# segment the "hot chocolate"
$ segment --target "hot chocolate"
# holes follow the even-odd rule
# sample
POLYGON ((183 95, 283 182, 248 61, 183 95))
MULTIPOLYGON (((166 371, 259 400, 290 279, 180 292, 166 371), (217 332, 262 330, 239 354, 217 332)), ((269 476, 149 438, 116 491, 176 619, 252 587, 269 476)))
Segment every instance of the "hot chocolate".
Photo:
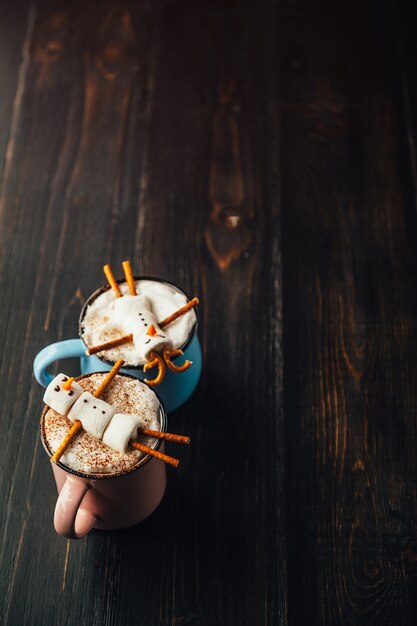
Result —
MULTIPOLYGON (((72 401, 82 404, 85 417, 85 424, 91 424, 93 435, 83 430, 73 441, 59 461, 68 468, 84 474, 102 476, 113 476, 129 472, 144 461, 145 453, 120 444, 120 430, 117 423, 123 417, 128 418, 128 414, 140 417, 140 427, 160 431, 166 429, 165 414, 157 396, 153 390, 136 378, 126 375, 117 375, 98 400, 94 400, 94 407, 88 412, 90 394, 94 392, 106 377, 106 373, 94 373, 80 377, 70 386, 73 392, 72 401), (100 422, 96 416, 92 420, 93 408, 100 414, 105 412, 107 406, 112 412, 102 433, 98 433, 100 422), (103 406, 99 406, 99 402, 103 402, 103 406)), ((52 455, 73 426, 71 418, 71 408, 62 411, 64 414, 46 406, 41 419, 41 427, 42 439, 47 450, 52 455)), ((66 404, 68 394, 63 388, 64 376, 62 382, 58 379, 49 392, 55 394, 58 402, 66 404)), ((152 448, 158 448, 160 442, 154 438, 135 436, 136 440, 152 448)))
POLYGON ((143 365, 148 362, 151 351, 161 352, 164 346, 173 351, 184 346, 192 334, 197 321, 195 312, 192 308, 161 330, 157 325, 171 314, 187 304, 188 298, 184 293, 168 283, 149 279, 135 280, 136 296, 130 295, 128 283, 120 282, 118 286, 123 297, 117 298, 110 287, 103 288, 100 292, 89 299, 81 315, 80 328, 80 335, 88 348, 109 342, 129 333, 133 334, 131 342, 99 352, 99 356, 113 363, 120 358, 124 360, 126 365, 135 367, 143 365))

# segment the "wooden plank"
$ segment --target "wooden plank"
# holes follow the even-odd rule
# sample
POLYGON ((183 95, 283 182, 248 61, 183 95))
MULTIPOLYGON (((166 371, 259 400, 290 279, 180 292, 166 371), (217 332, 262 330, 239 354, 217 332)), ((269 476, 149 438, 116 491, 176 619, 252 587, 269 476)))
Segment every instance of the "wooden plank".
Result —
MULTIPOLYGON (((404 172, 412 181, 414 197, 414 206, 417 201, 417 117, 414 104, 417 99, 417 85, 414 74, 413 63, 417 53, 417 45, 413 30, 414 23, 411 6, 407 6, 407 3, 400 3, 397 8, 395 24, 395 38, 396 50, 399 62, 398 71, 398 91, 401 101, 399 112, 403 130, 407 140, 408 156, 403 163, 404 172)), ((415 220, 413 209, 409 214, 409 219, 415 220)))
POLYGON ((416 257, 415 205, 411 178, 404 173, 403 164, 407 162, 407 140, 403 125, 403 109, 399 101, 398 60, 395 44, 395 20, 386 7, 369 5, 355 11, 349 2, 337 6, 324 2, 314 6, 301 1, 282 12, 285 57, 283 127, 284 221, 283 225, 285 406, 287 434, 289 513, 289 621, 293 624, 414 624, 415 578, 409 575, 409 567, 415 560, 416 461, 415 374, 416 257))
POLYGON ((3 169, 4 160, 12 123, 12 113, 19 109, 20 94, 17 90, 19 72, 24 75, 28 51, 24 46, 26 37, 27 42, 33 27, 35 10, 28 0, 25 0, 11 4, 7 3, 0 3, 0 173, 3 169))
MULTIPOLYGON (((131 16, 124 11, 90 5, 86 8, 44 3, 37 7, 34 31, 29 45, 30 59, 21 89, 22 99, 10 160, 6 165, 1 202, 2 283, 3 305, 0 334, 7 359, 2 360, 1 380, 2 416, 2 454, 0 475, 3 495, 0 511, 2 522, 2 562, 4 586, 0 619, 4 623, 38 623, 59 622, 86 623, 96 603, 94 592, 87 583, 77 598, 67 581, 67 570, 72 564, 66 542, 55 535, 52 525, 54 490, 50 469, 38 441, 38 419, 42 392, 34 384, 24 394, 18 391, 31 382, 31 363, 38 349, 47 343, 63 337, 75 336, 81 301, 80 288, 90 290, 100 275, 100 267, 110 245, 121 165, 132 143, 126 142, 126 150, 120 147, 128 130, 127 113, 133 85, 137 79, 137 52, 131 34, 131 16), (114 37, 120 42, 119 57, 107 47, 114 37), (102 59, 107 62, 114 78, 103 77, 102 59), (51 599, 59 599, 67 587, 66 602, 57 605, 51 599), (91 282, 81 282, 90 270, 91 282), (92 221, 91 206, 96 210, 92 221), (82 256, 87 248, 91 255, 82 256)), ((72 571, 80 580, 86 564, 85 545, 72 571)), ((123 170, 125 177, 136 174, 137 160, 123 170)), ((147 41, 141 29, 146 29, 146 18, 139 26, 143 46, 147 41)), ((106 612, 106 596, 102 595, 100 609, 106 612)), ((91 564, 93 572, 97 564, 93 557, 91 564)), ((146 66, 142 80, 146 84, 146 66)))
POLYGON ((5 173, 1 203, 1 243, 5 251, 0 269, 4 299, 0 333, 8 359, 1 362, 1 454, 0 467, 2 547, 0 566, 6 581, 0 618, 5 624, 28 623, 96 624, 157 623, 223 624, 286 623, 286 567, 283 427, 281 409, 281 313, 278 134, 278 84, 275 79, 274 7, 234 2, 197 7, 194 3, 126 4, 51 4, 46 0, 37 10, 14 145, 5 173), (16 392, 29 382, 32 357, 43 344, 75 335, 81 302, 102 280, 100 267, 107 261, 115 265, 129 256, 140 272, 168 278, 201 297, 200 330, 205 356, 205 375, 195 397, 170 419, 173 425, 193 438, 177 474, 170 472, 168 493, 157 512, 137 528, 115 533, 94 533, 84 541, 69 543, 54 534, 51 521, 55 495, 49 466, 38 442, 37 425, 42 392, 33 384, 28 393, 16 392))
MULTIPOLYGON (((206 365, 201 394, 184 411, 184 430, 199 413, 198 446, 190 451, 203 474, 189 482, 184 490, 191 502, 181 502, 188 515, 186 535, 198 537, 193 547, 179 544, 177 559, 181 565, 174 582, 175 595, 164 594, 160 622, 169 622, 171 615, 197 623, 241 624, 285 622, 285 586, 282 483, 282 446, 280 408, 279 284, 277 162, 269 161, 260 138, 265 136, 265 129, 277 126, 267 104, 258 94, 275 88, 257 70, 267 55, 259 41, 262 12, 251 26, 253 12, 242 4, 232 3, 228 6, 190 7, 186 23, 174 7, 163 15, 160 38, 176 69, 172 78, 172 65, 161 65, 154 91, 161 96, 156 103, 154 149, 149 166, 167 184, 156 183, 149 196, 155 198, 153 209, 161 218, 146 224, 145 257, 160 261, 174 249, 183 250, 181 233, 195 233, 188 240, 188 253, 170 260, 175 277, 192 276, 202 300, 204 317, 202 328, 206 365), (158 251, 152 245, 157 235, 154 229, 163 219, 171 236, 158 251), (189 54, 168 44, 172 32, 184 41, 189 54), (262 343, 254 365, 251 348, 260 338, 262 343), (234 437, 209 436, 223 430, 235 432, 234 437), (276 376, 271 380, 258 373, 276 369, 276 376), (190 560, 183 554, 190 549, 199 551, 190 560), (178 177, 196 184, 177 185, 178 177), (249 46, 250 37, 255 37, 259 48, 249 46), (203 415, 199 412, 199 397, 206 407, 203 415), (186 196, 175 194, 175 189, 186 189, 186 196), (258 440, 253 428, 266 434, 258 440), (185 610, 191 598, 194 612, 185 610), (182 215, 182 229, 177 230, 182 215)), ((168 560, 167 593, 171 588, 178 565, 168 560)), ((277 135, 270 138, 277 153, 277 135)), ((174 533, 168 539, 175 542, 174 533)))

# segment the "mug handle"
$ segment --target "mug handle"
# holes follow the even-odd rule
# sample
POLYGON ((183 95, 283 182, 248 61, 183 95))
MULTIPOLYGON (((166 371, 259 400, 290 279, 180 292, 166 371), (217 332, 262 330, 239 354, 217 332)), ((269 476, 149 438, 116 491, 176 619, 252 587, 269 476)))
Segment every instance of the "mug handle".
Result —
POLYGON ((35 377, 39 384, 46 388, 53 379, 55 377, 46 370, 52 363, 59 359, 85 356, 85 346, 82 340, 78 338, 58 342, 48 345, 39 352, 35 358, 33 368, 35 377))
POLYGON ((81 480, 73 476, 68 476, 59 494, 55 509, 54 520, 54 524, 56 532, 70 539, 80 539, 89 533, 96 524, 99 519, 90 510, 84 507, 80 509, 84 496, 91 487, 89 483, 81 480))

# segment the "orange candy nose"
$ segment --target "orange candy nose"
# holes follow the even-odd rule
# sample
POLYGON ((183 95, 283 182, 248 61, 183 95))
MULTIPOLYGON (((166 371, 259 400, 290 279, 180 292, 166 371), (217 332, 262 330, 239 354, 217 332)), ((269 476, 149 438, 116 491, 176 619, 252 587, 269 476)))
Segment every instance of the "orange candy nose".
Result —
POLYGON ((152 324, 151 324, 147 332, 147 335, 152 336, 158 335, 154 325, 152 324))
POLYGON ((74 377, 70 377, 72 378, 68 378, 68 379, 65 383, 64 381, 63 388, 65 390, 70 390, 72 383, 75 380, 74 377))

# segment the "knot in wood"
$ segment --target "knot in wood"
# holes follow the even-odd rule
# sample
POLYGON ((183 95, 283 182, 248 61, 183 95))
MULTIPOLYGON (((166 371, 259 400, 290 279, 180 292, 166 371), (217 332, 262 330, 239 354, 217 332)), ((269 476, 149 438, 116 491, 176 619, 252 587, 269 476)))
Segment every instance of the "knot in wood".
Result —
POLYGON ((233 261, 241 256, 250 246, 252 242, 252 220, 237 207, 226 207, 216 206, 212 213, 211 219, 206 228, 205 233, 206 244, 211 254, 219 268, 223 270, 228 268, 233 261))
POLYGON ((53 63, 65 55, 72 46, 74 29, 68 16, 64 13, 59 13, 47 17, 39 26, 34 36, 30 51, 31 56, 34 61, 46 65, 53 63))
POLYGON ((94 64, 101 76, 107 80, 114 80, 133 64, 133 60, 135 56, 135 51, 137 47, 137 37, 134 31, 129 12, 122 9, 115 9, 108 14, 99 29, 96 38, 93 55, 94 64))

